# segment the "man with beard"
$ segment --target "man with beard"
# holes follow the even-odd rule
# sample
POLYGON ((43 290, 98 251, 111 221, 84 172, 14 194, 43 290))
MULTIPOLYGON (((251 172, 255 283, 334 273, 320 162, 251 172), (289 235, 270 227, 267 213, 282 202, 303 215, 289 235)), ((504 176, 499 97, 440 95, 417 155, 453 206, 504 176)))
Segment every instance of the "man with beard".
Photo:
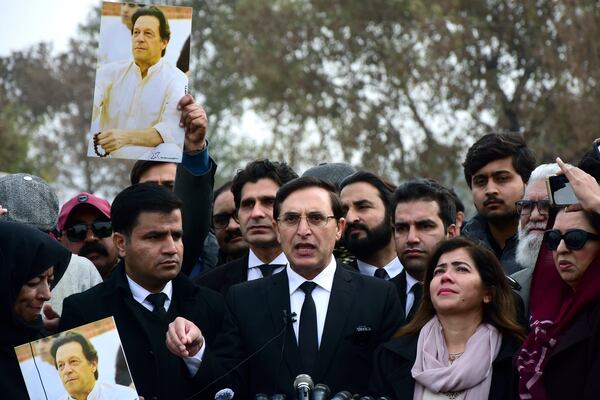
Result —
POLYGON ((395 187, 371 172, 360 171, 345 179, 341 184, 340 196, 345 210, 346 227, 343 233, 344 244, 356 260, 351 266, 362 274, 390 280, 396 284, 400 297, 405 296, 405 272, 403 275, 403 267, 397 256, 394 242, 390 206, 390 200, 395 187))
POLYGON ((405 269, 402 293, 400 298, 406 314, 406 322, 410 321, 419 305, 422 297, 422 284, 429 256, 440 241, 457 236, 455 199, 448 190, 433 180, 418 179, 401 184, 394 193, 391 202, 391 207, 394 211, 393 217, 394 237, 397 255, 405 269))
POLYGON ((236 221, 235 210, 235 204, 231 187, 232 181, 228 181, 216 190, 213 196, 214 200, 213 204, 212 219, 215 234, 219 247, 217 266, 235 260, 244 256, 248 250, 248 245, 243 239, 239 223, 236 221))
POLYGON ((232 285, 265 277, 283 271, 288 264, 287 259, 278 241, 273 225, 273 207, 277 190, 284 184, 298 177, 293 169, 283 162, 272 162, 266 159, 250 162, 243 170, 239 170, 233 180, 231 190, 234 198, 236 218, 241 230, 244 240, 249 246, 248 255, 213 269, 199 276, 195 283, 211 288, 225 294, 232 285))
POLYGON ((518 229, 518 242, 516 252, 516 260, 524 269, 510 275, 521 287, 519 294, 524 301, 526 316, 529 311, 529 294, 532 276, 547 225, 550 204, 545 181, 548 176, 554 175, 560 172, 559 166, 555 163, 540 165, 532 172, 525 189, 523 199, 517 202, 517 210, 520 214, 518 229))
POLYGON ((477 141, 468 151, 463 165, 466 182, 471 190, 474 204, 477 210, 478 214, 463 225, 462 234, 468 238, 479 241, 492 250, 500 261, 506 274, 511 274, 521 269, 515 259, 515 254, 517 242, 517 229, 519 217, 515 203, 523 197, 524 188, 535 165, 535 158, 531 149, 527 147, 526 143, 521 134, 511 133, 504 134, 488 134, 477 141))
POLYGON ((68 200, 60 210, 57 226, 59 233, 60 242, 73 253, 89 259, 93 263, 104 280, 108 278, 115 268, 118 261, 118 253, 112 238, 111 207, 106 200, 87 192, 83 192, 68 200))

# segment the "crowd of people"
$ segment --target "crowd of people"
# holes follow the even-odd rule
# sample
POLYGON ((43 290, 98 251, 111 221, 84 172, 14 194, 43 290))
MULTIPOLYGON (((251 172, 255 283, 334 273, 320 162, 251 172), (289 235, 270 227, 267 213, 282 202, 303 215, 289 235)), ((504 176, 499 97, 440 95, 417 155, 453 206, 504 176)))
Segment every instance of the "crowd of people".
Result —
MULTIPOLYGON (((301 176, 283 161, 255 160, 242 167, 227 183, 213 191, 216 162, 209 156, 206 113, 188 94, 178 104, 185 140, 182 164, 141 160, 131 170, 131 185, 121 191, 111 203, 94 193, 81 192, 60 206, 53 189, 41 178, 23 173, 0 177, 0 281, 2 297, 0 316, 0 392, 9 399, 29 398, 13 347, 108 317, 114 317, 137 395, 146 399, 213 399, 219 390, 229 388, 241 399, 267 398, 279 394, 295 399, 295 378, 304 373, 332 395, 349 393, 391 399, 596 399, 600 390, 600 155, 596 143, 576 167, 562 162, 538 165, 521 134, 486 134, 469 148, 462 166, 477 214, 465 221, 465 207, 454 191, 425 176, 394 184, 375 174, 343 163, 326 163, 307 169, 301 176), (578 201, 574 204, 555 205, 546 189, 547 176, 565 174, 578 201)), ((49 358, 71 399, 112 398, 118 393, 131 399, 132 389, 109 389, 97 380, 97 355, 87 356, 88 340, 71 332, 57 336, 49 358), (85 381, 68 359, 73 352, 82 355, 75 361, 96 376, 85 381)))

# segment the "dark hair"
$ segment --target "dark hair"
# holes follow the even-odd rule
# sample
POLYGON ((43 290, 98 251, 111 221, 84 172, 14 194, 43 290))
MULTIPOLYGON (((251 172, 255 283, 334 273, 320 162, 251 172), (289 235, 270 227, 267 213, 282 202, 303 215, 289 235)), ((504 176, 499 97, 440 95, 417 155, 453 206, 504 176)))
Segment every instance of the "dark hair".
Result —
POLYGON ((517 133, 491 133, 482 137, 469 148, 463 166, 464 174, 468 187, 472 187, 471 179, 474 174, 490 162, 508 157, 512 157, 512 166, 521 177, 524 183, 528 182, 530 176, 536 165, 534 152, 527 145, 522 135, 517 133))
POLYGON ((307 188, 316 187, 326 190, 329 194, 332 211, 336 221, 344 216, 344 209, 341 201, 337 193, 336 187, 330 182, 311 176, 305 176, 293 180, 280 187, 277 193, 273 209, 273 219, 276 220, 280 213, 281 205, 287 197, 296 191, 307 188))
MULTIPOLYGON (((86 337, 79 333, 72 331, 68 331, 54 340, 50 349, 50 353, 52 357, 55 361, 55 367, 58 369, 56 362, 56 354, 58 349, 65 344, 73 342, 78 343, 81 345, 83 353, 86 359, 90 362, 96 362, 98 365, 98 355, 96 350, 90 341, 86 337)), ((95 379, 98 380, 98 367, 94 374, 95 379)))
POLYGON ((425 273, 422 302, 417 310, 413 319, 396 333, 396 337, 417 333, 436 313, 430 295, 430 285, 433 278, 433 273, 442 255, 461 248, 465 249, 474 262, 481 278, 483 287, 491 292, 492 299, 489 303, 485 303, 483 307, 483 318, 482 322, 491 324, 503 334, 509 335, 521 341, 525 339, 525 330, 517 323, 517 314, 514 294, 507 280, 501 265, 494 254, 487 248, 463 237, 457 237, 440 242, 429 259, 425 273))
POLYGON ((133 166, 130 173, 130 179, 131 185, 135 185, 139 183, 141 178, 147 171, 155 166, 160 165, 164 165, 164 162, 148 160, 137 160, 133 166))
POLYGON ((465 212, 465 207, 463 203, 459 197, 458 196, 454 189, 450 188, 448 189, 454 200, 457 214, 459 212, 465 212))
POLYGON ((232 182, 231 189, 234 196, 235 208, 239 209, 241 201, 241 195, 243 187, 246 183, 252 182, 253 183, 257 182, 261 179, 270 179, 280 187, 286 183, 298 177, 297 173, 285 162, 272 162, 268 159, 251 161, 244 169, 239 169, 232 182))
POLYGON ((359 171, 344 179, 340 185, 340 192, 345 187, 351 184, 362 182, 367 183, 376 188, 382 201, 384 202, 386 216, 391 222, 391 203, 392 195, 396 187, 396 186, 373 173, 365 171, 359 171))
POLYGON ((111 207, 111 214, 113 230, 129 237, 133 229, 137 223, 138 217, 142 212, 156 212, 169 213, 174 210, 182 208, 182 202, 175 194, 166 188, 153 182, 146 182, 130 186, 119 193, 115 198, 111 207))
POLYGON ((223 193, 229 191, 231 191, 232 182, 231 180, 226 182, 218 188, 213 192, 213 204, 217 197, 221 195, 223 193))
POLYGON ((398 204, 413 201, 433 201, 437 203, 439 210, 438 215, 442 221, 444 226, 444 230, 447 231, 448 227, 456 222, 456 206, 454 198, 448 189, 431 179, 416 179, 402 184, 397 188, 392 197, 392 221, 395 222, 395 210, 398 204))
MULTIPOLYGON (((152 16, 157 18, 159 22, 159 30, 160 38, 169 42, 171 33, 168 21, 161 9, 155 6, 150 6, 148 7, 144 7, 138 8, 132 17, 132 27, 131 31, 132 35, 137 19, 142 16, 152 16)), ((166 48, 162 50, 161 57, 166 53, 166 48)))

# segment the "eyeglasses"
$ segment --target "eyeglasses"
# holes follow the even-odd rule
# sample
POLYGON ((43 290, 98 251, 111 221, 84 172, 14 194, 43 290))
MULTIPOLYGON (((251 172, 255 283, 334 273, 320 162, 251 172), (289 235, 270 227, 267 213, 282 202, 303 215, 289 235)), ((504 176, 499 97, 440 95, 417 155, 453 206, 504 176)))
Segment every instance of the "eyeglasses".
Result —
POLYGON ((112 223, 109 221, 97 221, 90 224, 79 223, 72 226, 65 230, 66 235, 68 239, 72 242, 79 242, 85 240, 87 233, 89 227, 97 238, 104 238, 109 237, 112 233, 112 223))
POLYGON ((237 223, 236 214, 234 213, 218 213, 220 214, 213 215, 213 226, 217 229, 223 229, 227 227, 231 218, 233 218, 237 223))
POLYGON ((550 200, 541 200, 537 201, 533 200, 520 200, 515 203, 517 207, 517 211, 519 215, 530 215, 535 207, 537 207, 538 213, 541 215, 548 215, 550 208, 550 200))
POLYGON ((553 251, 557 249, 561 241, 564 240, 566 247, 570 250, 578 250, 582 248, 588 240, 600 240, 600 235, 595 234, 579 229, 573 229, 568 231, 564 234, 561 234, 559 230, 549 230, 545 232, 546 243, 549 249, 553 251))
MULTIPOLYGON (((329 219, 336 217, 334 216, 328 216, 318 212, 312 212, 304 215, 309 226, 316 228, 320 228, 324 227, 327 223, 329 219)), ((302 219, 303 215, 296 213, 286 213, 276 220, 283 225, 291 228, 293 227, 297 227, 302 219)))

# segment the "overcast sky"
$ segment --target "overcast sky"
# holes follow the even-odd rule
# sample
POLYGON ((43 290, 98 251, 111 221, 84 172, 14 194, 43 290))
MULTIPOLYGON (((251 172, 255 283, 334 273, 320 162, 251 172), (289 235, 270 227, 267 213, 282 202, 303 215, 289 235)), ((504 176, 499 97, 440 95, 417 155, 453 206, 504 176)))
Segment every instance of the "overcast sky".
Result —
POLYGON ((16 50, 20 50, 42 41, 51 42, 56 53, 67 49, 68 39, 74 37, 77 31, 77 25, 84 21, 93 7, 100 4, 102 0, 11 0, 3 3, 0 15, 0 56, 5 56, 16 50))

